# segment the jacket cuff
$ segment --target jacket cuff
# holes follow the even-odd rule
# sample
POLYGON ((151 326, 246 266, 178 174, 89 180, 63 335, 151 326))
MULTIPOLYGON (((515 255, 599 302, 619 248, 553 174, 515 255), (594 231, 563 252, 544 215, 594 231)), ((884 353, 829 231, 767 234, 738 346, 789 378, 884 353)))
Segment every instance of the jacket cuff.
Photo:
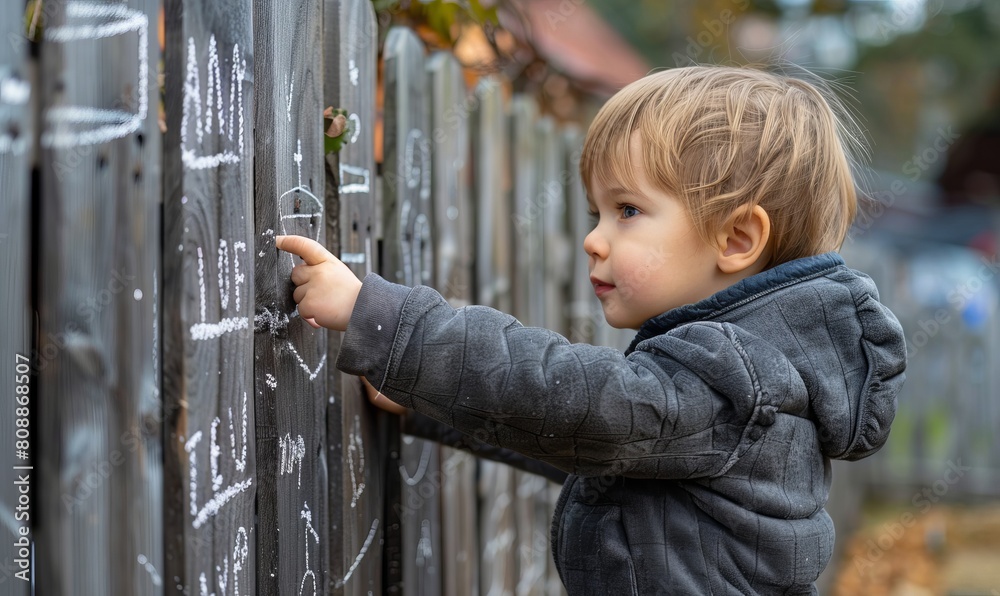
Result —
POLYGON ((408 287, 388 282, 376 274, 370 273, 364 279, 347 328, 343 337, 336 363, 337 368, 346 373, 363 376, 380 391, 384 383, 392 347, 400 322, 404 305, 411 289, 408 287))

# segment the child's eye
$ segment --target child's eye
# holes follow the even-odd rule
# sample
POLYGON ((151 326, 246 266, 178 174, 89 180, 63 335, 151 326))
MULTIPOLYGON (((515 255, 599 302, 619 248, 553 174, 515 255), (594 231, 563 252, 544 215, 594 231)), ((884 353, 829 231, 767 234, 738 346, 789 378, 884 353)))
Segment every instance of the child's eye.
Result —
POLYGON ((595 211, 588 210, 587 214, 589 223, 591 228, 596 227, 599 220, 599 213, 595 211))
POLYGON ((627 219, 639 214, 640 213, 638 209, 631 205, 625 205, 621 206, 622 216, 623 219, 627 219))

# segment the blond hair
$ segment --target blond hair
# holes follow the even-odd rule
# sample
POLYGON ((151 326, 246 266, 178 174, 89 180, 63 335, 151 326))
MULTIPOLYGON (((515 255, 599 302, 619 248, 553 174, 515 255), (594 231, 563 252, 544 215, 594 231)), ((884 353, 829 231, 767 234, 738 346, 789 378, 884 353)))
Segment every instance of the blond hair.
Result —
POLYGON ((794 259, 839 249, 857 212, 857 192, 851 169, 856 153, 865 151, 849 112, 826 86, 750 68, 696 66, 659 71, 627 86, 610 99, 598 113, 587 134, 580 163, 581 173, 589 194, 595 178, 637 192, 630 154, 630 138, 638 133, 643 169, 650 185, 681 200, 706 243, 725 220, 739 210, 760 205, 771 217, 771 255, 767 268, 794 259))

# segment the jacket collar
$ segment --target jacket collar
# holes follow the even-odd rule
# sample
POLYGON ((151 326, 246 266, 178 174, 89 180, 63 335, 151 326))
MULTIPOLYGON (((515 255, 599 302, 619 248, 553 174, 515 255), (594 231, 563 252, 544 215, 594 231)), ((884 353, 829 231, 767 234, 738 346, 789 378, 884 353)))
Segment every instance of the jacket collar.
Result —
POLYGON ((641 326, 625 353, 630 354, 641 341, 663 334, 682 324, 694 321, 712 319, 732 309, 779 289, 819 276, 832 269, 845 264, 843 258, 834 251, 822 254, 806 257, 786 262, 744 279, 729 287, 701 301, 676 308, 648 320, 641 326))

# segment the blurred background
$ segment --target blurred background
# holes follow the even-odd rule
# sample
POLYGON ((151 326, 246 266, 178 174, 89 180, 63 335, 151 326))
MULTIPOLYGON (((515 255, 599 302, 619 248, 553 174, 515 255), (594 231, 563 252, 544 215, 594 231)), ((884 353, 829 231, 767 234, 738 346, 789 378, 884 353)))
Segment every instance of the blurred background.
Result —
MULTIPOLYGON (((842 251, 849 264, 870 274, 906 331, 909 361, 906 384, 888 445, 869 461, 834 467, 835 482, 828 507, 838 526, 837 556, 820 583, 823 592, 837 594, 1000 594, 1000 446, 994 433, 1000 426, 1000 320, 998 313, 1000 205, 1000 0, 547 0, 376 2, 381 32, 398 23, 413 26, 429 46, 448 49, 461 60, 470 83, 487 74, 503 74, 512 81, 512 91, 536 95, 546 113, 559 120, 586 123, 611 93, 652 70, 695 64, 794 64, 827 78, 855 112, 871 152, 856 174, 865 197, 860 217, 842 251)), ((612 344, 627 343, 629 337, 599 328, 597 339, 612 344)))

